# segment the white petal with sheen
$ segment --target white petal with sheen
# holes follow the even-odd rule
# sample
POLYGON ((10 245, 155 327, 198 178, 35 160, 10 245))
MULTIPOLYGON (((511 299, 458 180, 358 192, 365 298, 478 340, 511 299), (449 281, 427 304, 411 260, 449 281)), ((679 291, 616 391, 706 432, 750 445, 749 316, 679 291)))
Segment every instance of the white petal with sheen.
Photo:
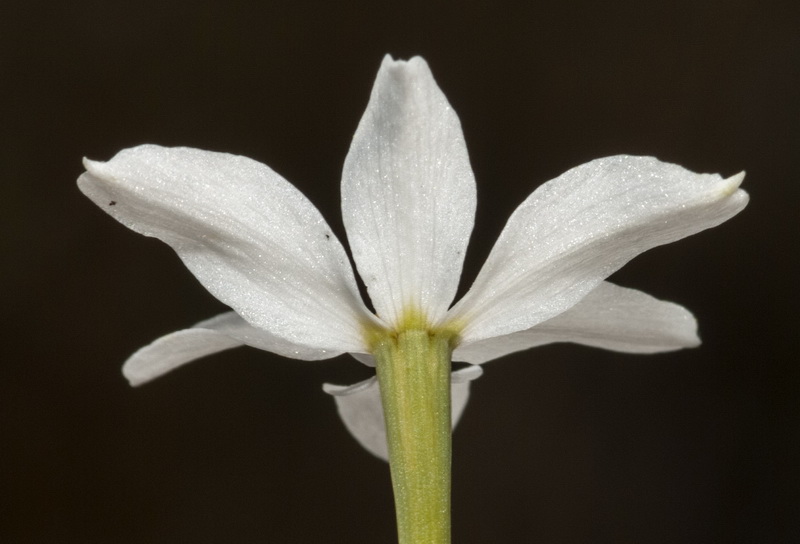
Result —
POLYGON ((698 346, 700 341, 697 335, 697 323, 692 314, 680 305, 656 299, 637 290, 620 287, 608 282, 603 282, 570 309, 529 329, 460 346, 454 351, 453 360, 479 364, 519 351, 546 344, 558 342, 571 342, 616 351, 632 353, 657 353, 698 346))
POLYGON ((206 328, 202 322, 192 328, 174 332, 158 339, 134 353, 123 365, 123 374, 129 381, 132 386, 137 386, 159 377, 185 364, 206 356, 228 349, 241 346, 241 342, 212 328, 206 328))
POLYGON ((747 203, 748 195, 738 188, 744 173, 725 179, 715 174, 696 174, 677 165, 661 162, 651 157, 615 156, 586 163, 541 186, 513 213, 471 289, 446 317, 464 325, 462 337, 465 344, 524 330, 553 317, 573 306, 607 277, 632 258, 648 249, 668 243, 717 225, 741 211, 747 203))
MULTIPOLYGON (((374 377, 350 386, 340 386, 329 384, 323 384, 324 391, 334 396, 339 413, 347 428, 360 444, 371 453, 388 462, 388 450, 384 417, 377 378, 374 377)), ((482 373, 481 367, 468 367, 451 373, 451 416, 452 426, 455 427, 463 412, 469 397, 469 382, 479 377, 482 373)))
POLYGON ((356 264, 378 315, 391 325, 397 325, 405 308, 413 307, 426 313, 431 322, 439 322, 455 296, 470 233, 473 227, 476 201, 475 183, 458 117, 437 85, 425 61, 417 56, 407 62, 393 60, 388 55, 382 63, 366 110, 356 132, 344 166, 342 185, 343 218, 356 264))
POLYGON ((244 157, 185 148, 169 148, 147 145, 121 151, 107 163, 84 161, 87 171, 78 179, 81 190, 105 211, 130 228, 143 234, 159 238, 173 247, 186 265, 209 291, 253 325, 294 344, 328 350, 331 357, 344 351, 364 351, 361 322, 370 318, 359 296, 352 270, 344 250, 316 208, 294 187, 265 165, 244 157))
POLYGON ((246 345, 296 359, 313 360, 329 358, 330 354, 325 351, 291 343, 252 326, 234 312, 227 312, 201 322, 188 329, 174 332, 158 339, 134 353, 123 365, 123 374, 134 387, 159 377, 189 362, 231 348, 246 345))

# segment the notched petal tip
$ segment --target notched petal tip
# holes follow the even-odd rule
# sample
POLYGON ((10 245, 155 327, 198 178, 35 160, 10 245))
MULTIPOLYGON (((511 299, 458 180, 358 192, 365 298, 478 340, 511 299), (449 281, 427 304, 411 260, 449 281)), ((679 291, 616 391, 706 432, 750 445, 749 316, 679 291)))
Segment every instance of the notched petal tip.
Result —
POLYGON ((420 56, 414 56, 408 59, 394 59, 391 54, 387 54, 382 58, 381 69, 399 69, 408 68, 417 69, 422 67, 428 69, 428 65, 424 58, 420 56))
POLYGON ((412 89, 417 89, 436 86, 431 70, 426 61, 421 56, 415 56, 407 60, 394 59, 388 54, 383 60, 376 78, 375 86, 383 88, 387 90, 392 88, 399 89, 405 89, 409 96, 413 95, 412 89))

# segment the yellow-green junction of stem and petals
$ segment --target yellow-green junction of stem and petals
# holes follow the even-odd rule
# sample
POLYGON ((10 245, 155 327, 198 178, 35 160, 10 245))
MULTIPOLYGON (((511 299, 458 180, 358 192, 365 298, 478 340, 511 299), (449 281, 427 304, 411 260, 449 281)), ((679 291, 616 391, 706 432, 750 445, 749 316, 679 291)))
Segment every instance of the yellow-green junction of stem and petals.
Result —
POLYGON ((365 327, 365 334, 375 361, 385 419, 391 475, 395 501, 399 544, 450 544, 451 445, 451 354, 458 341, 460 326, 432 327, 423 312, 410 308, 405 313, 395 329, 380 329, 374 326, 365 327))

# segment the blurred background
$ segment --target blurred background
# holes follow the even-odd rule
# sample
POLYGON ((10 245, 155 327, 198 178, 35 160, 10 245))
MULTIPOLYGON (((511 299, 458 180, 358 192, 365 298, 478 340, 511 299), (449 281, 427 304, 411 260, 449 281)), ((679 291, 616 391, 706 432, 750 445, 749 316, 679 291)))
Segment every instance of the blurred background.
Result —
POLYGON ((696 313, 704 345, 699 349, 654 356, 632 356, 567 345, 549 346, 488 363, 454 437, 454 542, 641 543, 792 542, 800 535, 798 360, 798 207, 800 170, 800 10, 785 3, 753 0, 650 2, 250 2, 246 1, 8 2, 0 7, 0 180, 3 334, 0 368, 0 541, 12 543, 370 543, 395 541, 395 526, 387 465, 364 452, 344 429, 321 383, 354 383, 370 371, 347 357, 310 364, 247 348, 217 354, 140 388, 130 388, 119 371, 128 354, 159 336, 190 325, 225 309, 194 280, 167 246, 127 231, 80 194, 75 185, 83 156, 105 161, 123 148, 146 142, 232 152, 265 162, 299 187, 321 210, 342 240, 338 185, 342 164, 383 54, 425 57, 462 122, 478 184, 478 215, 460 292, 469 286, 509 214, 537 185, 586 160, 617 153, 653 155, 697 171, 731 175, 746 169, 751 205, 739 216, 717 228, 641 256, 612 277, 614 281, 684 305, 696 313))

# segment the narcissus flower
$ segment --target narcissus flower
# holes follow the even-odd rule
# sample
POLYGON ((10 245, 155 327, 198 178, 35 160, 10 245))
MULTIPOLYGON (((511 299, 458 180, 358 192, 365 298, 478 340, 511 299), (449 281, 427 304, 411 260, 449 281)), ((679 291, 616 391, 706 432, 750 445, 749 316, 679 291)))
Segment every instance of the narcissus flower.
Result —
MULTIPOLYGON (((614 156, 585 163, 540 186, 514 211, 470 290, 453 306, 475 213, 476 187, 458 117, 437 85, 424 59, 398 61, 385 57, 344 165, 341 187, 343 218, 352 255, 375 312, 362 301, 346 251, 314 205, 272 169, 251 159, 223 153, 146 145, 121 151, 107 163, 85 160, 86 172, 77 180, 81 190, 104 210, 132 230, 168 242, 204 287, 233 310, 159 339, 135 353, 124 365, 124 373, 133 385, 144 383, 195 359, 244 344, 296 359, 319 360, 350 352, 368 365, 381 338, 409 329, 447 336, 453 360, 479 365, 512 352, 554 342, 572 342, 625 352, 652 353, 699 345, 694 317, 683 307, 604 281, 608 276, 638 254, 722 223, 743 209, 749 197, 739 187, 744 173, 725 179, 715 174, 697 174, 650 157, 614 156)), ((328 386, 350 431, 373 453, 386 458, 386 440, 378 387, 373 379, 348 387, 328 386)), ((481 374, 473 365, 453 374, 454 421, 467 401, 469 381, 481 374)))

